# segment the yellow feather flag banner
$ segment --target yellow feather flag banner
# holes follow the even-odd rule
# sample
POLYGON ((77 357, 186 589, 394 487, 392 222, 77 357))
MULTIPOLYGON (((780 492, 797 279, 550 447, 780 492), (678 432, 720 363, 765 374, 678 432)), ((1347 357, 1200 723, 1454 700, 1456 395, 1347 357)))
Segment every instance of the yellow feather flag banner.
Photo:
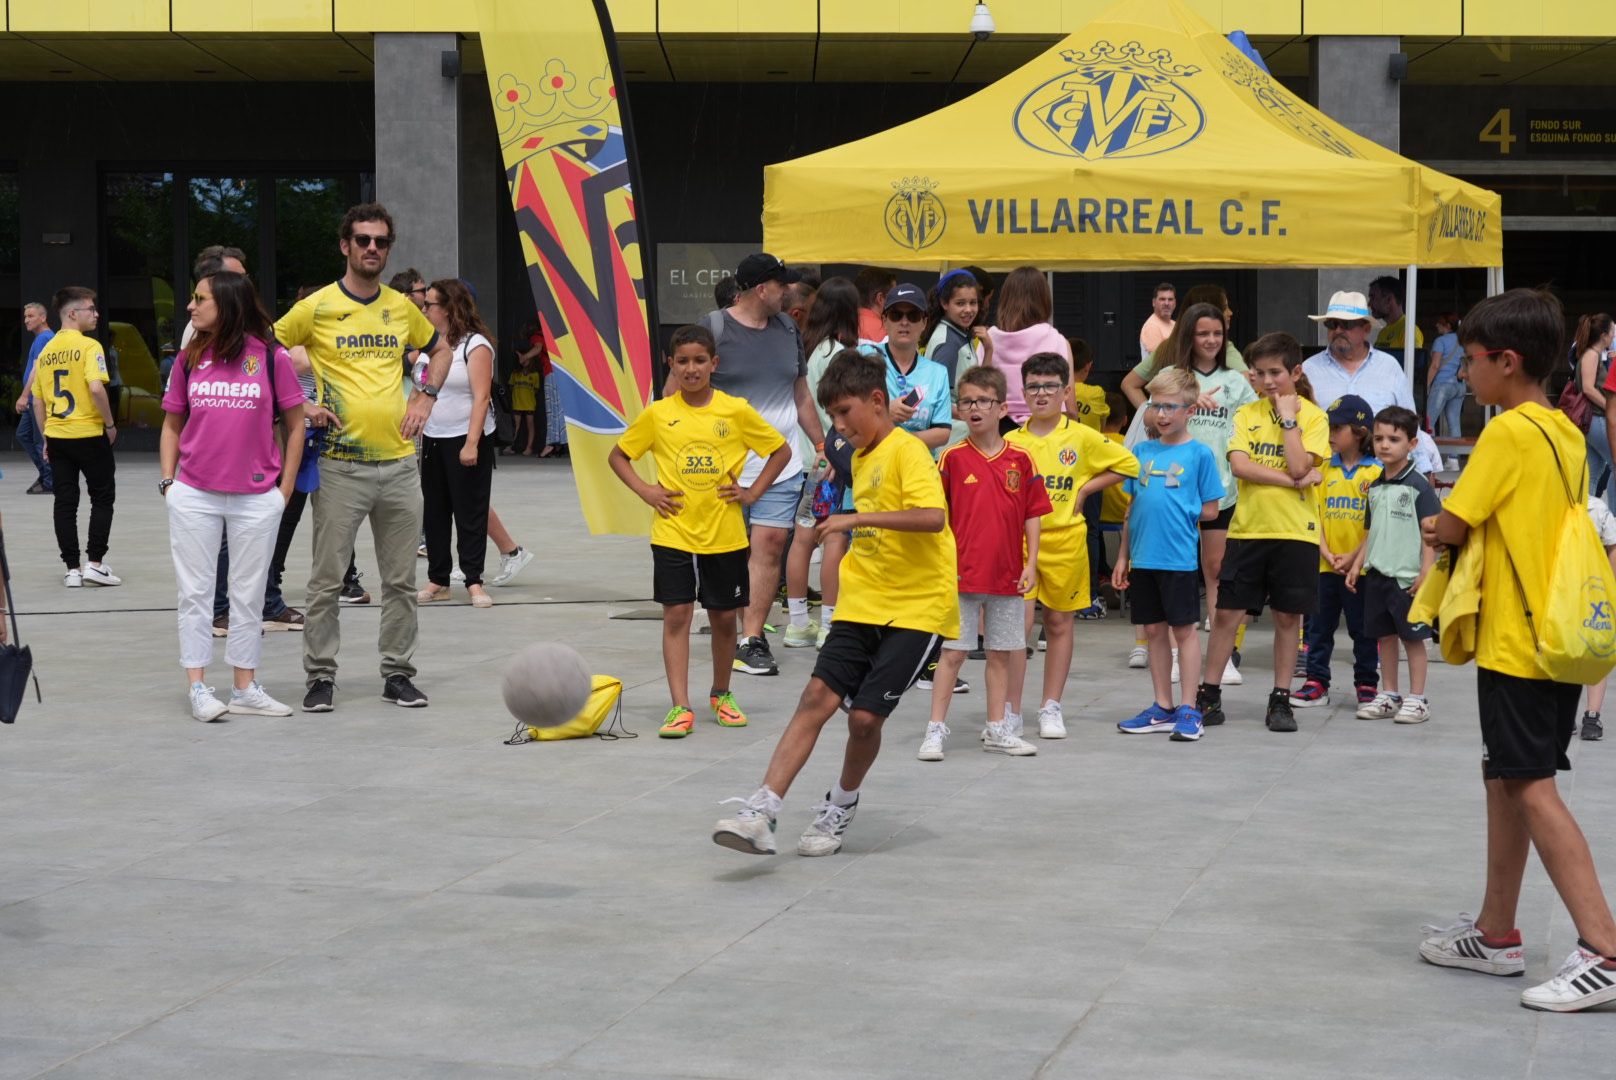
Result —
POLYGON ((649 534, 650 510, 615 477, 606 462, 611 447, 652 398, 654 304, 649 290, 648 253, 634 190, 639 171, 621 102, 622 84, 605 0, 478 0, 480 35, 508 182, 530 282, 566 418, 571 461, 583 511, 591 533, 649 534))

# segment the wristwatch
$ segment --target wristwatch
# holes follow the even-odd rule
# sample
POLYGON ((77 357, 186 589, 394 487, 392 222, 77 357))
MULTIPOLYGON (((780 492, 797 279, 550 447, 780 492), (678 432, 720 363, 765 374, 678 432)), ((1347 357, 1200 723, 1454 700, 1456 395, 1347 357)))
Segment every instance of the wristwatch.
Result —
POLYGON ((440 388, 427 384, 423 384, 421 388, 422 393, 431 398, 435 399, 439 396, 440 388))
POLYGON ((166 495, 166 491, 176 482, 172 477, 158 480, 157 487, 160 495, 166 495))
POLYGON ((1286 431, 1296 429, 1298 426, 1298 422, 1293 419, 1280 419, 1280 425, 1281 429, 1286 431))

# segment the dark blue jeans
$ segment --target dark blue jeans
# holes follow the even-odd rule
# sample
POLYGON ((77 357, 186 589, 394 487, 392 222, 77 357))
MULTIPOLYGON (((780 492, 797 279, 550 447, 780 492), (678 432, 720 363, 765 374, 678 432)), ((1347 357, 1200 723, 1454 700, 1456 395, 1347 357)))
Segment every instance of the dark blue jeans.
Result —
POLYGON ((38 480, 47 491, 54 490, 54 479, 51 465, 44 457, 44 439, 36 424, 31 402, 30 406, 22 413, 18 415, 16 434, 18 440, 34 465, 38 474, 38 480))
POLYGON ((1306 621, 1306 639, 1307 645, 1306 678, 1330 686, 1330 663, 1336 634, 1341 616, 1345 614, 1349 635, 1353 643, 1354 669, 1353 684, 1374 686, 1378 684, 1378 659, 1377 642, 1364 634, 1364 600, 1361 592, 1355 593, 1347 590, 1344 575, 1322 571, 1319 576, 1319 603, 1317 613, 1306 621))

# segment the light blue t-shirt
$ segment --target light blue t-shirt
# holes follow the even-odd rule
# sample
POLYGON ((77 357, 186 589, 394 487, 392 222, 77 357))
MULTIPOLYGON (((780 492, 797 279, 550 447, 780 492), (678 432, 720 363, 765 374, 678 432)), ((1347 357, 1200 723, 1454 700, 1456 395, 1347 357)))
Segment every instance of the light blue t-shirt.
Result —
POLYGON ((885 345, 875 347, 886 361, 887 389, 890 400, 896 401, 913 391, 918 391, 919 397, 915 413, 910 419, 899 426, 912 433, 919 433, 933 427, 951 428, 952 424, 951 388, 947 371, 942 365, 918 356, 914 365, 907 373, 900 373, 885 345))
POLYGON ((1456 382, 1463 351, 1458 341, 1456 333, 1450 332, 1437 337, 1430 347, 1430 363, 1439 365, 1437 374, 1430 388, 1456 382))
POLYGON ((1199 545, 1199 520, 1204 502, 1221 500, 1224 490, 1213 453, 1202 442, 1192 439, 1179 445, 1169 445, 1154 439, 1138 444, 1133 451, 1140 464, 1140 476, 1124 480, 1125 489, 1132 498, 1129 510, 1129 558, 1132 566, 1139 569, 1193 571, 1198 567, 1199 545))

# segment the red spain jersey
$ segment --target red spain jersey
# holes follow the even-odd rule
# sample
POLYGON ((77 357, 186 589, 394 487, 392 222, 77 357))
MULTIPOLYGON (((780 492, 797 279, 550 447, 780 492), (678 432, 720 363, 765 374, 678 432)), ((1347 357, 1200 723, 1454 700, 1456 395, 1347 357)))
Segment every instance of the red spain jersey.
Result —
POLYGON ((1030 454, 1006 442, 996 455, 988 457, 967 440, 946 449, 939 462, 950 522, 957 543, 958 589, 961 594, 1018 595, 1017 582, 1022 572, 1025 521, 1051 512, 1051 504, 1030 454))

